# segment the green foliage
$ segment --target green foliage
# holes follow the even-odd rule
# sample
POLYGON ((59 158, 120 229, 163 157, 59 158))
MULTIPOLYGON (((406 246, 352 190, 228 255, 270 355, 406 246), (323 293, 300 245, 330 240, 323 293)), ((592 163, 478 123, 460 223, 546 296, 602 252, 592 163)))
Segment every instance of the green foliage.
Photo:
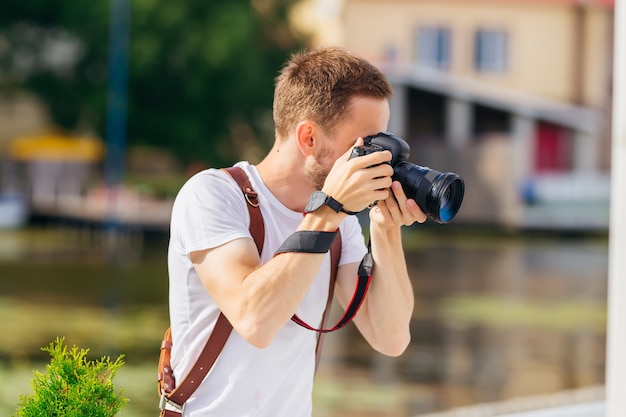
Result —
POLYGON ((68 417, 113 417, 123 408, 127 400, 123 395, 123 391, 116 392, 112 380, 118 370, 123 364, 123 356, 119 356, 113 363, 108 356, 95 361, 89 361, 85 358, 89 350, 79 349, 75 346, 69 351, 64 344, 64 338, 58 339, 42 350, 50 353, 51 361, 46 367, 46 374, 35 370, 31 384, 33 395, 20 396, 16 417, 38 417, 45 416, 68 417))
MULTIPOLYGON (((131 27, 128 76, 128 145, 153 145, 170 149, 184 162, 196 161, 221 166, 237 159, 252 146, 269 147, 273 134, 271 112, 273 80, 289 53, 304 47, 305 39, 292 28, 288 20, 289 11, 298 0, 191 0, 181 1, 159 0, 129 0, 131 4, 131 27)), ((104 138, 108 61, 109 1, 41 0, 3 0, 0 4, 0 87, 29 89, 46 102, 56 123, 69 130, 79 127, 93 129, 104 138)))

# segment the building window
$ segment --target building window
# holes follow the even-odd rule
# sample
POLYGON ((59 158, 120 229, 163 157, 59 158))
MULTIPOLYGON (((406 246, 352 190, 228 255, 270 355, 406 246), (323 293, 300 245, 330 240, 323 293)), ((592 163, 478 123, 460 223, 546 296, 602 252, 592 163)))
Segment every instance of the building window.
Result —
POLYGON ((511 134, 511 114, 505 111, 495 108, 476 104, 474 108, 473 133, 475 138, 479 140, 482 138, 492 136, 498 136, 505 137, 511 134))
POLYGON ((501 73, 507 71, 508 41, 508 37, 506 31, 496 30, 490 30, 480 29, 475 33, 474 58, 474 65, 476 70, 480 72, 488 72, 501 73))
POLYGON ((449 29, 442 27, 419 27, 416 33, 416 57, 418 65, 439 70, 448 70, 450 66, 450 53, 451 35, 449 29))

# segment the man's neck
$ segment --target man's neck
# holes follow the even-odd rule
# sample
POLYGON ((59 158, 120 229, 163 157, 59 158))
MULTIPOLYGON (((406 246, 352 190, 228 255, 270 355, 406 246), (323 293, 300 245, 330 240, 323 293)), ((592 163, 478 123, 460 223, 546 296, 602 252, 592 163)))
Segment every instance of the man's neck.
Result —
POLYGON ((284 205, 288 208, 295 211, 303 211, 314 189, 305 178, 303 166, 304 161, 296 157, 292 157, 287 150, 278 150, 275 146, 263 160, 256 166, 260 176, 266 186, 275 197, 284 205))

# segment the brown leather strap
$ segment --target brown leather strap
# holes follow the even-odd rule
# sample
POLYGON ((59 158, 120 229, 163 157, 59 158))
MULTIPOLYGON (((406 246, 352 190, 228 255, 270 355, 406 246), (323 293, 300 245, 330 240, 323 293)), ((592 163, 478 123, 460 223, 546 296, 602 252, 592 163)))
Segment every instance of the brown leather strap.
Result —
POLYGON ((160 396, 164 393, 170 393, 175 387, 175 381, 170 363, 172 342, 171 341, 171 327, 166 330, 161 346, 158 367, 158 385, 157 383, 158 395, 160 396))
POLYGON ((238 184, 241 189, 248 204, 247 205, 250 217, 250 225, 249 229, 257 247, 260 256, 264 244, 265 232, 263 219, 259 205, 258 194, 254 191, 246 174, 241 168, 237 167, 224 168, 233 178, 238 184))
POLYGON ((182 406, 192 395, 208 373, 225 345, 232 330, 232 326, 223 314, 220 313, 214 328, 208 340, 190 372, 168 397, 170 401, 182 406))
MULTIPOLYGON (((172 389, 175 384, 169 363, 169 359, 171 347, 171 334, 169 328, 162 344, 162 357, 167 356, 167 363, 159 373, 159 387, 161 394, 165 393, 169 401, 182 406, 191 396, 206 376, 224 347, 232 330, 232 326, 221 311, 212 332, 204 347, 189 373, 176 388, 172 389), (168 371, 171 378, 167 378, 168 371), (163 350, 167 351, 165 356, 163 350)), ((253 189, 245 172, 239 167, 224 168, 230 174, 240 187, 248 204, 247 205, 250 217, 250 231, 260 256, 264 244, 265 232, 264 224, 258 200, 258 195, 253 189)))
MULTIPOLYGON (((159 372, 159 385, 160 395, 165 394, 169 402, 182 406, 191 396, 206 376, 224 347, 232 330, 232 325, 221 312, 211 335, 189 373, 176 388, 172 389, 175 384, 169 363, 171 344, 171 333, 168 329, 161 347, 161 356, 158 370, 164 369, 159 372), (161 367, 161 358, 166 358, 167 362, 165 367, 161 367)), ((245 172, 238 166, 225 169, 239 185, 247 202, 250 218, 250 225, 249 229, 257 247, 260 256, 264 244, 265 230, 257 194, 253 189, 245 172)), ((336 278, 341 250, 341 236, 339 232, 331 247, 331 269, 328 298, 322 321, 322 326, 329 314, 332 303, 336 278)), ((316 348, 316 369, 319 362, 323 340, 323 333, 319 333, 316 348)), ((176 411, 162 410, 160 415, 165 417, 182 415, 176 411)))

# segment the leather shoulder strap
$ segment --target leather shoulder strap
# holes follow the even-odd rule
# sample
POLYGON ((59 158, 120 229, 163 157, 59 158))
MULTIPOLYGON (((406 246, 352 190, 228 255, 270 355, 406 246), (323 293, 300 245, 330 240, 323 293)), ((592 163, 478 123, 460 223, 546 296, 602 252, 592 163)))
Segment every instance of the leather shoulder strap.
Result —
POLYGON ((250 218, 250 225, 249 229, 257 247, 260 256, 264 244, 265 232, 264 223, 259 205, 258 194, 253 190, 248 177, 241 167, 230 167, 223 169, 229 173, 239 186, 246 200, 250 218))
MULTIPOLYGON (((173 391, 165 390, 167 402, 177 404, 180 408, 188 400, 199 385, 206 376, 224 347, 232 330, 232 326, 221 312, 214 329, 188 375, 183 380, 173 391)), ((250 232, 254 240, 260 256, 264 244, 265 230, 257 194, 253 189, 245 172, 239 167, 224 168, 239 185, 246 200, 250 218, 250 232)), ((341 249, 341 236, 339 232, 330 249, 331 263, 331 270, 327 303, 322 320, 322 326, 329 314, 332 303, 341 249)), ((319 362, 324 333, 319 333, 316 348, 316 369, 319 362)), ((171 338, 168 346, 171 348, 171 338)), ((168 329, 166 335, 170 334, 168 329)))
MULTIPOLYGON (((190 397, 209 372, 226 343, 233 327, 221 311, 215 326, 210 336, 188 375, 182 381, 167 397, 168 402, 182 406, 190 397)), ((265 232, 264 224, 259 205, 257 193, 253 190, 248 177, 240 167, 232 167, 223 169, 230 174, 240 187, 246 200, 250 218, 250 232, 254 240, 260 256, 264 244, 265 232)))

